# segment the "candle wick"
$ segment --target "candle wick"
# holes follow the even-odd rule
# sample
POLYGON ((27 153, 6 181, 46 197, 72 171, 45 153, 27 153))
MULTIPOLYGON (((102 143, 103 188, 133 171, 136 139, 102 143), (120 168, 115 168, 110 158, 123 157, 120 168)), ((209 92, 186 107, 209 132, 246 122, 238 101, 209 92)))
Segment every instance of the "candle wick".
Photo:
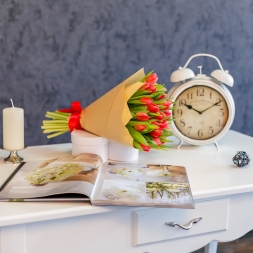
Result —
POLYGON ((13 103, 13 101, 14 100, 10 99, 12 106, 13 107, 15 107, 13 103))

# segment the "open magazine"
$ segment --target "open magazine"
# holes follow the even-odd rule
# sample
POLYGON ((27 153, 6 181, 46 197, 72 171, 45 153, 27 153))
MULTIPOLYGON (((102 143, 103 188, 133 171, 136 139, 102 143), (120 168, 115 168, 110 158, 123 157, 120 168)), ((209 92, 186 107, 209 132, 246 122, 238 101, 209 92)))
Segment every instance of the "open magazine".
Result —
POLYGON ((32 161, 21 163, 5 182, 0 189, 0 201, 79 201, 88 200, 94 205, 115 205, 138 206, 154 206, 184 208, 194 208, 194 204, 186 170, 185 167, 180 166, 153 164, 145 164, 123 163, 114 162, 102 163, 102 159, 98 155, 92 154, 82 154, 44 161, 32 161))

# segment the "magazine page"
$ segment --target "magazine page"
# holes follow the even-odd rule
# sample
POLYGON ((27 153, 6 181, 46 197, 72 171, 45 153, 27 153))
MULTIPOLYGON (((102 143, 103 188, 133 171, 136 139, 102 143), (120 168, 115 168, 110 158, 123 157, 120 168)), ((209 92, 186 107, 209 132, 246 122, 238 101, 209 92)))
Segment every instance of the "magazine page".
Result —
POLYGON ((91 197, 92 204, 97 205, 115 205, 138 206, 155 206, 181 208, 194 208, 194 204, 190 187, 187 174, 185 167, 181 166, 150 164, 140 164, 120 163, 110 162, 105 164, 104 163, 100 172, 91 197))
POLYGON ((25 199, 29 199, 65 193, 78 193, 90 197, 93 188, 103 159, 97 155, 93 154, 81 154, 79 155, 74 155, 62 158, 43 161, 30 161, 25 163, 17 172, 14 176, 5 183, 3 188, 0 193, 0 199, 3 200, 15 201, 16 200, 21 201, 25 199))

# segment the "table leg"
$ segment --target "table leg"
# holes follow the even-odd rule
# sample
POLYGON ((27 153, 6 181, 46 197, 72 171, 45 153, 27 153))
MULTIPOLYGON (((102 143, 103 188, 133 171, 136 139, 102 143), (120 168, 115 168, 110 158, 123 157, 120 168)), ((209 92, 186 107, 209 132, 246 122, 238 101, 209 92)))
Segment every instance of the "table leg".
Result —
POLYGON ((205 253, 216 253, 217 251, 218 243, 217 241, 213 241, 211 242, 207 245, 206 245, 204 249, 205 249, 204 252, 205 253))

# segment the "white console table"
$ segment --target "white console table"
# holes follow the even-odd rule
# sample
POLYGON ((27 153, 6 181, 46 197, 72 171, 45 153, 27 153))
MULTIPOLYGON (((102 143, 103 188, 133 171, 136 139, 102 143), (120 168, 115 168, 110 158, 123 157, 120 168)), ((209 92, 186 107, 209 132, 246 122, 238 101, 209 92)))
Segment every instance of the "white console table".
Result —
MULTIPOLYGON (((219 142, 220 152, 212 145, 197 147, 184 144, 180 149, 172 149, 168 151, 154 151, 140 154, 139 162, 182 165, 186 166, 196 206, 194 210, 186 209, 115 207, 96 207, 86 203, 16 203, 0 202, 0 253, 43 253, 47 252, 62 253, 97 253, 101 252, 120 253, 165 253, 169 252, 176 253, 185 253, 194 251, 206 245, 205 251, 209 253, 216 253, 217 241, 229 241, 239 238, 253 228, 253 165, 243 168, 236 167, 232 161, 232 157, 239 151, 246 151, 253 160, 253 138, 230 130, 219 142), (177 227, 168 227, 165 222, 174 221, 185 224, 194 218, 202 217, 201 221, 193 225, 190 230, 183 230, 177 227)), ((61 157, 71 154, 71 144, 54 145, 29 147, 19 153, 26 161, 61 157)), ((3 159, 9 154, 1 149, 0 154, 0 184, 17 166, 4 164, 3 159)), ((173 145, 177 145, 179 141, 175 140, 173 145)))

